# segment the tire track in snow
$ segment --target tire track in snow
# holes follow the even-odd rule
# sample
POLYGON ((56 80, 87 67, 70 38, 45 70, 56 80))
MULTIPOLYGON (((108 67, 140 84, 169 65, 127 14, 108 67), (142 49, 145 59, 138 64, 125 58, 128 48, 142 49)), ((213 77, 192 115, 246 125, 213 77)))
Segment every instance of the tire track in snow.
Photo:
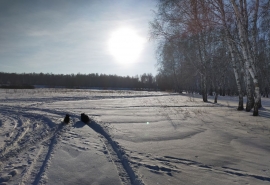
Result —
POLYGON ((158 97, 155 97, 155 98, 160 105, 160 107, 162 107, 164 111, 161 113, 159 113, 163 116, 170 122, 174 129, 177 129, 177 125, 174 123, 169 114, 167 110, 167 106, 164 106, 161 102, 158 97))
POLYGON ((60 124, 57 128, 51 135, 51 137, 47 138, 48 139, 42 141, 40 145, 41 148, 38 152, 37 156, 33 159, 26 175, 26 179, 28 179, 28 181, 26 184, 30 183, 36 185, 41 183, 42 184, 46 184, 46 169, 48 169, 49 164, 52 157, 52 154, 57 144, 59 139, 63 133, 70 129, 71 126, 60 124))
MULTIPOLYGON (((125 170, 122 164, 117 155, 114 151, 112 147, 108 142, 108 140, 101 135, 99 136, 103 138, 99 139, 102 141, 103 145, 104 146, 106 150, 105 150, 109 156, 110 160, 114 165, 116 169, 118 172, 118 174, 122 183, 122 184, 129 185, 131 184, 131 180, 125 170)), ((105 152, 104 154, 106 154, 105 152)))
POLYGON ((229 175, 232 175, 240 177, 247 177, 254 178, 259 180, 266 181, 270 182, 270 177, 254 174, 244 171, 237 169, 224 166, 223 166, 220 168, 215 167, 210 165, 208 165, 195 161, 187 159, 180 158, 169 156, 165 156, 162 158, 156 158, 157 160, 169 162, 171 163, 171 162, 188 166, 195 168, 208 169, 206 170, 212 171, 218 173, 225 173, 229 175))
MULTIPOLYGON (((11 138, 16 130, 17 130, 17 132, 14 138, 6 143, 2 149, 1 148, 0 155, 0 159, 13 149, 19 147, 18 142, 20 142, 25 135, 28 131, 29 130, 29 126, 27 124, 24 128, 23 126, 24 124, 20 117, 19 119, 18 117, 18 121, 11 117, 11 118, 15 123, 13 130, 9 136, 11 138)), ((27 122, 28 124, 28 119, 27 122)))
POLYGON ((255 178, 255 179, 263 181, 270 182, 270 177, 268 176, 263 175, 255 174, 249 172, 234 168, 227 167, 225 166, 217 167, 210 165, 209 165, 193 160, 170 156, 167 156, 159 157, 155 155, 150 157, 149 154, 145 154, 145 157, 148 159, 147 162, 140 162, 144 160, 144 158, 132 157, 130 158, 132 158, 130 162, 138 166, 142 166, 148 169, 152 172, 158 174, 165 173, 170 176, 174 175, 171 173, 181 173, 185 168, 182 166, 191 168, 194 170, 205 170, 209 172, 216 173, 220 173, 234 176, 239 177, 255 178), (157 161, 159 161, 161 165, 156 164, 157 161))
POLYGON ((33 171, 30 177, 32 177, 32 184, 45 184, 47 183, 46 174, 46 170, 48 169, 51 158, 53 157, 52 154, 58 142, 58 140, 64 132, 66 132, 71 128, 71 124, 67 125, 63 123, 59 125, 50 138, 49 138, 45 141, 42 142, 43 148, 44 152, 41 152, 40 156, 35 165, 35 169, 38 169, 33 171), (46 149, 45 151, 44 149, 45 147, 46 149))
POLYGON ((20 184, 41 184, 46 184, 46 178, 44 179, 46 175, 46 170, 48 167, 48 165, 52 156, 52 153, 57 143, 58 138, 62 135, 63 131, 64 132, 71 127, 66 125, 64 129, 62 124, 60 124, 57 129, 54 130, 48 134, 45 138, 43 137, 42 139, 35 142, 34 143, 30 141, 30 145, 28 145, 23 148, 18 149, 14 151, 19 153, 12 154, 14 153, 8 152, 6 158, 1 159, 1 162, 8 163, 12 161, 12 157, 16 156, 20 156, 21 159, 22 157, 23 156, 28 155, 28 165, 25 165, 22 175, 22 177, 20 180, 20 184), (34 148, 38 146, 39 148, 38 152, 35 154, 34 158, 30 157, 29 149, 34 146, 34 148), (10 155, 13 154, 12 156, 10 155))
POLYGON ((36 163, 44 149, 43 146, 40 146, 39 150, 36 156, 33 161, 29 167, 26 167, 24 174, 22 175, 22 179, 20 184, 22 185, 30 183, 29 182, 31 173, 33 172, 34 167, 36 164, 36 163))
MULTIPOLYGON (((13 123, 14 121, 14 126, 13 130, 9 133, 8 132, 7 137, 11 138, 11 140, 7 141, 0 151, 0 159, 3 160, 10 157, 12 157, 7 154, 10 153, 14 153, 15 151, 15 155, 21 152, 23 148, 28 148, 24 145, 31 143, 32 145, 47 138, 47 137, 55 128, 57 124, 53 123, 50 119, 43 115, 38 114, 29 112, 26 112, 32 109, 29 109, 19 108, 19 110, 13 110, 13 109, 9 107, 3 110, 7 113, 5 114, 12 115, 7 118, 10 119, 13 123), (28 125, 30 122, 34 124, 41 125, 41 129, 40 127, 37 132, 34 132, 34 129, 31 133, 27 132, 29 131, 29 125, 28 125), (24 138, 24 137, 27 133, 30 138, 30 140, 26 142, 24 138), (25 128, 24 124, 25 125, 21 118, 25 118, 27 126, 25 128), (39 122, 42 122, 46 124, 39 124, 39 122), (11 137, 15 134, 13 138, 11 137)), ((0 109, 1 111, 1 107, 0 105, 0 109)), ((56 111, 56 113, 60 113, 58 112, 56 111)))
MULTIPOLYGON (((42 178, 47 167, 48 167, 48 163, 51 158, 51 155, 55 145, 56 145, 57 141, 56 143, 56 135, 54 134, 52 138, 48 139, 50 140, 49 145, 47 151, 46 149, 47 153, 46 152, 45 157, 40 167, 39 166, 39 170, 35 177, 33 184, 35 185, 39 184, 39 183, 41 180, 44 181, 42 178)), ((44 184, 44 182, 41 183, 44 184)))
MULTIPOLYGON (((50 119, 43 115, 29 112, 27 111, 38 110, 46 113, 47 112, 52 113, 58 115, 65 115, 66 112, 54 111, 47 109, 28 108, 16 107, 9 106, 5 107, 0 105, 0 111, 4 110, 5 114, 10 116, 7 118, 15 123, 12 131, 7 136, 11 138, 15 134, 12 140, 6 142, 4 146, 0 149, 0 159, 2 162, 8 160, 8 158, 15 156, 29 147, 29 143, 32 145, 39 143, 47 139, 56 128, 57 124, 53 123, 50 119), (24 125, 23 120, 22 122, 21 117, 26 119, 27 123, 31 122, 40 126, 39 132, 34 132, 27 136, 28 141, 25 141, 24 136, 28 134, 29 128, 19 127, 24 125), (43 122, 47 124, 39 124, 36 122, 43 122)), ((2 164, 0 167, 1 168, 2 164)))
MULTIPOLYGON (((57 124, 44 114, 45 113, 44 109, 40 109, 41 112, 26 112, 34 109, 22 108, 23 109, 16 107, 12 108, 8 107, 6 108, 0 106, 0 111, 3 110, 6 114, 4 115, 9 115, 8 117, 4 116, 13 123, 13 126, 9 128, 9 133, 4 144, 0 149, 0 178, 5 174, 9 174, 9 171, 19 169, 16 173, 15 176, 7 179, 7 183, 16 184, 40 184, 46 183, 46 170, 50 161, 55 146, 59 136, 61 136, 62 132, 70 129, 70 125, 66 125, 63 129, 63 124, 57 124), (12 167, 9 167, 9 163, 10 164, 16 165, 12 167), (10 133, 13 133, 13 138, 12 136, 10 133), (21 178, 18 178, 20 174, 21 178), (36 147, 38 150, 35 151, 36 147)), ((65 115, 58 111, 47 111, 59 115, 65 115)), ((5 181, 1 181, 0 183, 5 181)))
MULTIPOLYGON (((102 135, 102 136, 108 141, 103 143, 105 144, 107 149, 112 153, 116 153, 115 154, 118 158, 119 161, 123 167, 132 185, 144 185, 143 181, 141 180, 132 168, 130 162, 125 154, 125 151, 121 148, 117 142, 113 140, 110 134, 99 124, 92 120, 88 125, 91 128, 96 132, 102 135)), ((123 180, 121 178, 119 179, 123 180)), ((120 176, 123 177, 122 175, 120 176)))
POLYGON ((42 142, 51 136, 51 132, 49 132, 54 130, 54 128, 50 129, 46 134, 43 129, 36 133, 31 133, 27 132, 29 130, 29 126, 28 129, 22 128, 17 134, 14 139, 4 146, 2 150, 0 152, 0 159, 2 162, 7 161, 8 161, 8 159, 18 155, 20 153, 26 150, 30 147, 41 142, 42 142), (29 133, 29 138, 24 138, 24 136, 28 134, 29 133))

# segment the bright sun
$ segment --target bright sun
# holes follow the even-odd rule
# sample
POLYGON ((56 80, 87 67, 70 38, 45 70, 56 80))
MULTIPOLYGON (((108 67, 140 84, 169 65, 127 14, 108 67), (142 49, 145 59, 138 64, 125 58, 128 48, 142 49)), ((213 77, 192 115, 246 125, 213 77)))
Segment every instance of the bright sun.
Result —
POLYGON ((120 64, 126 65, 130 64, 136 61, 139 57, 144 46, 145 40, 145 39, 139 36, 133 29, 126 28, 122 28, 113 32, 110 39, 108 44, 110 53, 113 55, 117 62, 122 63, 120 64))

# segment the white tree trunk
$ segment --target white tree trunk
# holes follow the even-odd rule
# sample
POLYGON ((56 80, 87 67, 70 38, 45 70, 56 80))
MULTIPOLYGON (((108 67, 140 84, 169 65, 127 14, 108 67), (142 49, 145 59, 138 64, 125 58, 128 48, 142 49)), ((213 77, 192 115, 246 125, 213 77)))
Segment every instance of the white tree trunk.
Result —
POLYGON ((255 88, 255 102, 253 115, 256 116, 258 115, 258 110, 260 102, 261 97, 260 95, 260 91, 257 74, 256 73, 255 62, 251 56, 251 48, 249 43, 248 34, 248 23, 247 18, 248 20, 246 1, 244 1, 240 0, 239 4, 239 8, 238 6, 235 1, 236 0, 230 0, 231 3, 233 7, 235 16, 236 18, 237 28, 239 35, 240 40, 241 48, 243 54, 245 65, 246 71, 247 69, 251 76, 252 77, 255 88), (240 11, 239 9, 240 6, 240 11))
POLYGON ((239 102, 237 110, 242 110, 244 109, 243 102, 243 93, 241 85, 240 75, 239 74, 240 72, 237 66, 237 63, 240 67, 240 62, 235 60, 237 59, 236 58, 235 49, 238 49, 234 47, 233 40, 226 21, 225 9, 224 8, 223 0, 216 0, 217 5, 218 5, 221 16, 222 25, 223 25, 225 32, 225 39, 227 43, 229 50, 231 58, 231 62, 232 64, 236 82, 237 87, 239 95, 239 102))

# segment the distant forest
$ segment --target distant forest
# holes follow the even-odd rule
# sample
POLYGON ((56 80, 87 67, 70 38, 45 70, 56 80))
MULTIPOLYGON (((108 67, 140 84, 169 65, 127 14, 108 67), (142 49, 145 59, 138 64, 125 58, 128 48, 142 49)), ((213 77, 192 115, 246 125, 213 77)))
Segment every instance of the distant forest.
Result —
MULTIPOLYGON (((151 73, 147 74, 137 75, 133 77, 127 76, 123 77, 123 76, 100 74, 96 73, 86 74, 65 74, 39 73, 10 73, 0 72, 0 88, 17 89, 31 89, 36 87, 57 88, 90 88, 113 89, 121 89, 144 90, 150 90, 169 91, 181 93, 184 91, 191 92, 201 93, 202 90, 198 75, 191 76, 189 70, 186 70, 178 81, 174 80, 174 76, 164 76, 159 73, 154 77, 151 73)), ((233 79, 233 74, 227 72, 227 76, 224 80, 223 87, 219 88, 217 94, 222 96, 229 95, 238 95, 236 84, 233 79)), ((210 88, 208 94, 212 96, 214 89, 210 88)))
POLYGON ((90 74, 68 74, 64 75, 62 74, 26 73, 19 74, 15 73, 8 73, 0 72, 0 83, 2 88, 34 88, 34 86, 42 86, 54 88, 54 87, 77 88, 126 88, 139 90, 142 89, 146 89, 157 90, 158 88, 155 78, 152 74, 144 74, 139 76, 131 77, 127 76, 125 77, 114 75, 110 75, 94 73, 90 74))

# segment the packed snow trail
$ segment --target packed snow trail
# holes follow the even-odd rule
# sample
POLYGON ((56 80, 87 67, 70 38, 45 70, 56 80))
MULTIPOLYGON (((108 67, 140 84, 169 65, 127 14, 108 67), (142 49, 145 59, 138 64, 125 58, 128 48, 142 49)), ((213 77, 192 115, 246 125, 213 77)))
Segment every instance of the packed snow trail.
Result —
MULTIPOLYGON (((112 154, 113 152, 117 154, 118 158, 117 160, 120 160, 121 164, 124 168, 129 177, 130 180, 132 185, 142 185, 144 184, 141 179, 138 178, 138 177, 133 170, 130 164, 130 162, 125 154, 125 151, 122 149, 121 148, 118 143, 114 141, 109 133, 104 128, 94 121, 92 121, 89 125, 92 129, 106 138, 107 142, 105 142, 107 147, 108 148, 112 148, 109 150, 112 154)), ((119 168, 121 168, 120 166, 119 168)), ((124 182, 126 182, 125 180, 124 182)))
POLYGON ((63 134, 60 143, 58 143, 57 147, 54 153, 54 158, 52 159, 50 167, 47 173, 48 184, 64 184, 66 185, 77 184, 130 184, 129 177, 125 175, 124 171, 120 171, 116 164, 117 160, 111 150, 107 147, 106 143, 106 139, 101 135, 92 130, 89 126, 75 118, 75 122, 70 130, 63 134))

